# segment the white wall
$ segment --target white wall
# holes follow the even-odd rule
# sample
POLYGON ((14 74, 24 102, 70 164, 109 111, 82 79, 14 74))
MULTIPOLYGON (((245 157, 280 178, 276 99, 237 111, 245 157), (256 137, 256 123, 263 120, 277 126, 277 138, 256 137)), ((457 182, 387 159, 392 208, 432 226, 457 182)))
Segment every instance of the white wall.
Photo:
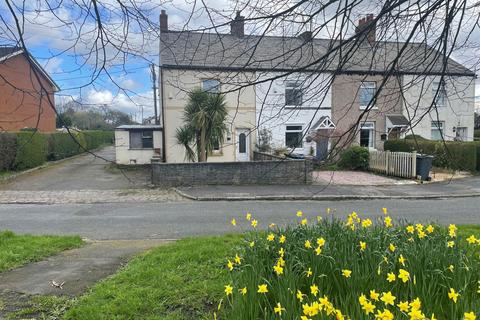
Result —
POLYGON ((474 131, 475 84, 473 77, 449 77, 445 78, 447 98, 446 106, 429 110, 434 98, 436 88, 433 90, 433 82, 439 81, 440 77, 436 77, 432 76, 428 77, 404 76, 403 81, 405 104, 403 111, 405 117, 411 121, 413 129, 406 134, 414 133, 428 139, 431 139, 431 121, 444 121, 444 136, 445 140, 453 140, 457 136, 453 130, 454 127, 467 127, 467 140, 472 142, 474 131))
POLYGON ((150 164, 152 158, 155 154, 154 149, 158 149, 161 149, 162 143, 162 131, 153 131, 153 142, 154 148, 152 149, 130 149, 129 146, 129 131, 125 130, 115 130, 115 139, 116 161, 117 164, 122 164, 126 165, 131 164, 150 164))
MULTIPOLYGON (((275 149, 280 149, 285 148, 285 131, 287 125, 302 125, 307 134, 312 125, 322 116, 327 116, 331 117, 331 95, 330 84, 331 76, 326 74, 297 73, 288 76, 288 80, 298 81, 302 82, 303 97, 303 103, 301 107, 285 107, 285 86, 287 77, 283 76, 275 80, 270 80, 256 84, 256 113, 257 125, 259 130, 265 128, 271 131, 272 135, 272 144, 275 149)), ((315 153, 315 142, 307 143, 304 134, 303 148, 296 148, 293 152, 307 155, 311 153, 311 147, 315 153)), ((257 75, 260 81, 273 78, 282 75, 278 73, 263 73, 257 75)))

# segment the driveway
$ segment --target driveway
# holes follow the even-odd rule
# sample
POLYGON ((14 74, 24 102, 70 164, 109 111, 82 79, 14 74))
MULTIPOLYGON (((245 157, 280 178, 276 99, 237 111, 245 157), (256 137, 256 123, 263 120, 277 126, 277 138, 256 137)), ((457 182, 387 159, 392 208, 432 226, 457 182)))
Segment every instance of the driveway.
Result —
POLYGON ((0 190, 46 191, 67 190, 102 190, 123 189, 140 188, 145 186, 150 183, 150 173, 146 170, 123 170, 121 171, 110 166, 115 160, 115 151, 113 146, 93 152, 95 155, 89 154, 85 154, 50 165, 43 169, 19 176, 10 183, 0 184, 0 190))

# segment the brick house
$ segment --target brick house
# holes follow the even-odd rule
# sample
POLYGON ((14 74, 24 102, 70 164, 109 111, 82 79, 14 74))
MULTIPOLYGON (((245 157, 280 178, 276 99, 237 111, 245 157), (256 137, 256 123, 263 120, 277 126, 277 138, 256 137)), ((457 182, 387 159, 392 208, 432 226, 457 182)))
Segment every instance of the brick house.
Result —
POLYGON ((54 110, 54 93, 60 89, 43 68, 37 63, 33 57, 26 58, 27 53, 22 48, 16 47, 0 47, 0 131, 18 131, 24 128, 36 128, 42 132, 53 132, 56 128, 56 118, 54 110))

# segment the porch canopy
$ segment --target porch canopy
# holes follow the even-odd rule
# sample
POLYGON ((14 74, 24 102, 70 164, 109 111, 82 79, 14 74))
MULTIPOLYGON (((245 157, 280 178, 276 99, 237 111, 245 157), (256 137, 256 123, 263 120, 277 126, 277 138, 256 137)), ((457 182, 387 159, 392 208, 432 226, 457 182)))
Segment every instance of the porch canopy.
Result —
POLYGON ((386 116, 386 125, 387 129, 405 129, 409 127, 410 123, 407 118, 406 118, 402 115, 390 115, 386 116))

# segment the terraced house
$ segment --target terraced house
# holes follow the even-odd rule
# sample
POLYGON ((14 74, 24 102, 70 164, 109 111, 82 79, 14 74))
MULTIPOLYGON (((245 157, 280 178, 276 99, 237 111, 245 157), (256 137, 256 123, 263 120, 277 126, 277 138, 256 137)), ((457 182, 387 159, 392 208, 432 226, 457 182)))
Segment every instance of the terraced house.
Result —
POLYGON ((332 147, 344 147, 353 143, 374 149, 382 149, 384 140, 399 138, 411 133, 430 139, 461 140, 473 140, 474 89, 475 73, 448 57, 445 69, 442 54, 425 44, 377 41, 374 16, 369 15, 359 21, 353 42, 342 42, 338 40, 315 38, 309 30, 296 37, 245 35, 244 19, 239 12, 231 24, 231 32, 227 34, 213 33, 182 32, 168 30, 167 14, 163 11, 160 19, 161 29, 160 59, 161 63, 161 99, 164 111, 166 146, 165 144, 166 162, 183 162, 185 158, 182 148, 175 142, 175 131, 180 126, 187 92, 196 86, 225 93, 229 109, 229 132, 223 144, 209 157, 208 161, 245 161, 251 159, 257 132, 263 129, 271 133, 271 147, 324 159, 332 147), (348 55, 341 52, 353 49, 354 54, 348 55))

